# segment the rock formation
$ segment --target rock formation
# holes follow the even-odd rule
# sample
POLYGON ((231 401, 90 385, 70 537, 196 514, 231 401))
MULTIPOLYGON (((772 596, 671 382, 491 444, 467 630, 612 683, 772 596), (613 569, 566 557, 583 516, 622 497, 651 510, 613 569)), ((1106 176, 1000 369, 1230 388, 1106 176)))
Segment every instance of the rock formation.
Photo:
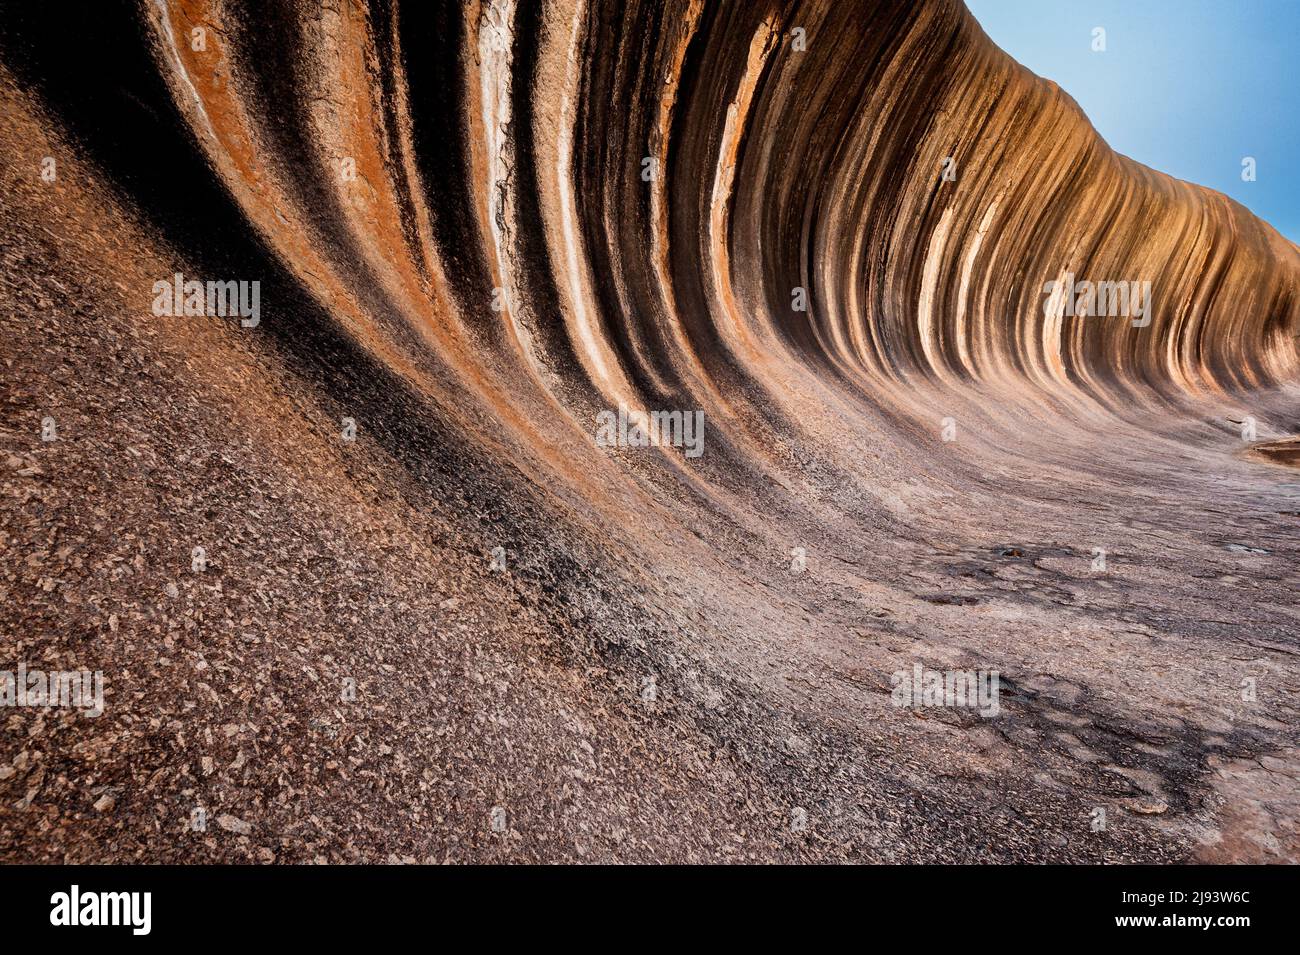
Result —
POLYGON ((468 0, 464 3, 144 0, 136 8, 86 3, 70 56, 67 14, 6 9, 0 55, 5 373, 0 665, 103 671, 105 714, 27 707, 0 712, 0 858, 7 860, 1295 861, 1297 857, 1297 538, 1300 249, 1227 197, 1148 169, 1110 149, 1067 94, 999 51, 958 0, 468 0), (898 681, 914 670, 998 673, 1000 710, 897 705, 898 681), (258 308, 213 308, 207 283, 258 283, 258 308))

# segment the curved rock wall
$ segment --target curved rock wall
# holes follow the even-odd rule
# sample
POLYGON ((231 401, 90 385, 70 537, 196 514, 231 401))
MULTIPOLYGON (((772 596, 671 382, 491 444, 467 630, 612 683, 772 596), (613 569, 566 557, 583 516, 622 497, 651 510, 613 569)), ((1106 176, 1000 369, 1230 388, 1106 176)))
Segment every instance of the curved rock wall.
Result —
POLYGON ((15 439, 12 631, 39 635, 14 652, 93 660, 120 693, 101 722, 66 727, 44 745, 51 771, 28 797, 34 756, 7 784, 41 817, 0 824, 11 856, 243 859, 869 859, 873 860, 1295 858, 1295 473, 1287 468, 1300 369, 1300 250, 1238 204, 1114 154, 1067 95, 999 51, 958 0, 471 0, 453 3, 143 0, 135 10, 85 9, 102 50, 64 61, 56 16, 15 9, 2 56, 13 335, 13 406, 65 421, 59 444, 15 439), (891 678, 916 666, 999 671, 1004 698, 998 719, 892 706, 891 678), (256 322, 159 316, 154 283, 174 276, 262 283, 256 322), (188 843, 161 839, 200 802, 230 821, 188 843), (1107 282, 1112 314, 1079 314, 1086 287, 1107 282), (657 412, 670 440, 639 447, 638 416, 657 412), (360 680, 365 712, 338 706, 334 685, 360 680), (56 183, 30 176, 48 154, 60 162, 56 183), (212 555, 211 570, 188 570, 196 540, 212 555))

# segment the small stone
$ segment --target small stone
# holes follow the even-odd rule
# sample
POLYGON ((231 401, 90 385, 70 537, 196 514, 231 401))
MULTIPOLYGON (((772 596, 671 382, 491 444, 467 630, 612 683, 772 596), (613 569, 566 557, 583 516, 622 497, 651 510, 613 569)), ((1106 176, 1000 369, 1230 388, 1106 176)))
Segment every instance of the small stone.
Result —
POLYGON ((93 804, 93 808, 98 812, 102 813, 111 810, 115 804, 115 798, 110 794, 104 794, 93 804))
POLYGON ((252 830, 251 824, 230 814, 222 814, 216 820, 219 827, 225 831, 232 832, 242 835, 248 835, 252 830))
POLYGON ((1168 804, 1161 800, 1153 798, 1131 799, 1125 803, 1126 808, 1135 813, 1143 815, 1159 815, 1165 813, 1168 809, 1168 804))
POLYGON ((1270 553, 1268 550, 1241 544, 1233 544, 1226 545, 1227 550, 1239 553, 1245 553, 1266 555, 1270 553))

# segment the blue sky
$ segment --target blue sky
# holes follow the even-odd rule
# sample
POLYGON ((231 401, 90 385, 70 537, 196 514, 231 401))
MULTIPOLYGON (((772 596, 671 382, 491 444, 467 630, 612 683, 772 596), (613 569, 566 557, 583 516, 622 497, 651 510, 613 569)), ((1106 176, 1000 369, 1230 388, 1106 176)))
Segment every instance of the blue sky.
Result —
POLYGON ((1216 189, 1242 203, 1294 242, 1300 238, 1300 81, 1300 0, 966 0, 966 4, 995 43, 1035 73, 1055 81, 1078 102, 1101 134, 1116 151, 1173 176, 1216 189), (1242 181, 1242 158, 1255 157, 1257 181, 1242 181), (1106 29, 1106 51, 1092 52, 1093 28, 1106 29))

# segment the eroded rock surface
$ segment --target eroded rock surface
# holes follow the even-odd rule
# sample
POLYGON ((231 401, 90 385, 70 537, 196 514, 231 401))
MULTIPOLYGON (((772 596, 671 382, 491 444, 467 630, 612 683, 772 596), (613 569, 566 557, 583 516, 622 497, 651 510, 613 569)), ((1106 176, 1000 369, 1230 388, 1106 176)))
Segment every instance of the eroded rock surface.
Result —
POLYGON ((106 712, 95 719, 64 708, 0 708, 0 857, 5 861, 1296 861, 1298 476, 1252 447, 1296 434, 1300 251, 1234 202, 1113 154, 1065 93, 1010 61, 955 0, 809 3, 664 0, 426 3, 152 0, 132 10, 87 3, 77 57, 67 56, 64 15, 39 3, 7 7, 0 54, 0 321, 4 342, 0 463, 0 666, 102 671, 106 712), (999 672, 999 713, 894 705, 895 676, 915 668, 999 672), (621 408, 704 413, 703 450, 599 445, 597 415, 621 408), (260 283, 259 319, 155 314, 155 283, 175 276, 260 283), (1064 276, 1151 283, 1150 320, 1071 314, 1041 289, 1064 276))

